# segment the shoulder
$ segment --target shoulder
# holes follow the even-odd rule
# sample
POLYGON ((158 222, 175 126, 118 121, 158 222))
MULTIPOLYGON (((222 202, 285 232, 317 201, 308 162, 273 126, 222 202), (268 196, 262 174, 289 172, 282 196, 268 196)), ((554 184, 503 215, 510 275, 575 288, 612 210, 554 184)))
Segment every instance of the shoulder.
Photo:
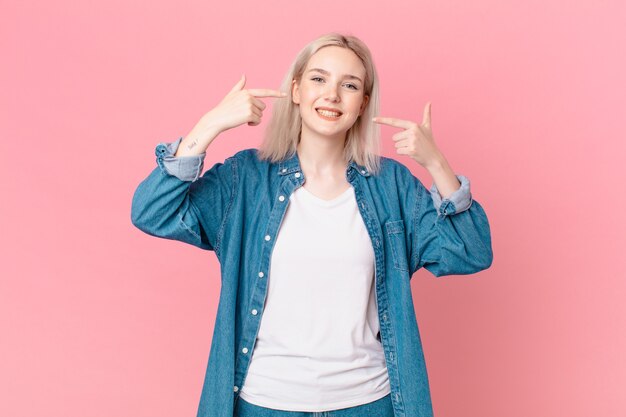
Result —
POLYGON ((247 167, 252 167, 259 164, 261 164, 264 162, 258 159, 257 154, 258 149, 254 148, 247 148, 236 152, 225 158, 224 164, 233 165, 237 166, 237 169, 244 169, 247 167))
POLYGON ((257 164, 261 164, 265 162, 258 158, 258 148, 248 148, 238 151, 228 159, 236 159, 239 163, 257 164))
POLYGON ((251 160, 258 159, 257 156, 258 149, 254 148, 249 148, 238 151, 232 157, 242 160, 253 159, 251 160))
POLYGON ((249 148, 238 151, 230 157, 228 159, 236 165, 236 170, 242 175, 250 174, 255 176, 262 177, 267 176, 273 168, 271 162, 259 158, 259 150, 256 148, 249 148))
MULTIPOLYGON (((423 194, 425 187, 421 180, 415 176, 409 167, 402 162, 392 158, 385 157, 381 157, 380 164, 381 169, 377 175, 372 176, 382 183, 383 186, 390 188, 394 188, 398 190, 416 190, 423 194)), ((416 164, 418 163, 411 160, 408 160, 412 164, 416 164)))
POLYGON ((388 157, 381 156, 380 158, 381 172, 385 171, 388 172, 392 172, 398 169, 406 168, 403 164, 395 159, 388 157))
POLYGON ((411 171, 408 166, 397 160, 392 158, 381 156, 380 159, 380 170, 378 175, 384 178, 395 178, 399 180, 407 181, 415 177, 411 171))

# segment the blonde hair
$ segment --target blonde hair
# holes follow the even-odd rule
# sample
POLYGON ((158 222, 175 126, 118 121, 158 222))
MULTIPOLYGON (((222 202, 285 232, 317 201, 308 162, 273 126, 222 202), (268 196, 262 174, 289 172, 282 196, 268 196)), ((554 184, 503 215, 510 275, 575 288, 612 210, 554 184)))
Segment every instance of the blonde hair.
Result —
POLYGON ((347 132, 344 147, 344 158, 346 162, 352 161, 363 166, 373 174, 378 173, 380 168, 380 127, 370 120, 379 113, 379 101, 378 78, 371 54, 368 48, 361 40, 354 36, 331 32, 312 41, 300 51, 283 80, 280 89, 289 95, 284 99, 276 100, 273 106, 272 117, 265 131, 263 142, 259 148, 258 157, 271 162, 277 162, 290 157, 294 155, 299 142, 302 125, 302 121, 298 107, 292 100, 292 83, 294 79, 299 83, 310 57, 323 47, 332 46, 338 46, 352 50, 362 62, 366 71, 363 94, 369 96, 369 100, 364 111, 347 132))

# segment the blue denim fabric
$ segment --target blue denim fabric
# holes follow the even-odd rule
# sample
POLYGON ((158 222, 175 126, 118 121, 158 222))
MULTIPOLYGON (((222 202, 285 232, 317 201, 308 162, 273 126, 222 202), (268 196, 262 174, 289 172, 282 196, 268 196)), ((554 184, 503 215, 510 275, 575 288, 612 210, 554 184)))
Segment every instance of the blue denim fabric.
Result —
POLYGON ((320 412, 301 412, 277 410, 259 406, 247 402, 242 398, 239 399, 235 407, 234 417, 394 417, 393 406, 391 400, 391 393, 377 400, 357 406, 335 410, 320 412))
MULTIPOLYGON (((214 165, 201 176, 203 156, 173 157, 182 138, 174 142, 158 144, 156 148, 157 166, 137 187, 132 200, 131 221, 138 228, 151 236, 182 241, 202 249, 214 251, 221 265, 221 291, 208 364, 198 410, 198 417, 232 417, 251 359, 265 303, 272 249, 291 195, 305 181, 297 153, 277 163, 258 160, 256 149, 245 149, 214 165)), ((384 350, 391 389, 391 401, 395 417, 429 417, 433 415, 425 358, 413 306, 410 279, 417 270, 423 267, 435 276, 472 274, 489 268, 493 259, 489 221, 481 205, 471 197, 469 180, 461 175, 456 175, 462 185, 452 196, 442 200, 435 186, 429 190, 399 161, 382 157, 380 174, 374 175, 352 161, 347 168, 346 177, 353 187, 359 208, 373 245, 375 256, 375 287, 382 346, 384 350)))
POLYGON ((172 143, 168 143, 165 148, 159 147, 157 153, 157 157, 162 157, 162 165, 167 172, 185 181, 196 181, 200 175, 203 169, 206 152, 196 156, 182 156, 178 157, 174 156, 183 138, 181 137, 172 143))

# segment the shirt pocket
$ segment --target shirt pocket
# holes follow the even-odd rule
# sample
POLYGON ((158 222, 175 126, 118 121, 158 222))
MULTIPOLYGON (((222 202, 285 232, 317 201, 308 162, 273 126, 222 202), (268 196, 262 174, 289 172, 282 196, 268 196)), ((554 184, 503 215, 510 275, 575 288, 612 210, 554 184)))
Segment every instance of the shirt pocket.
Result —
POLYGON ((408 272, 408 264, 406 247, 405 228, 403 220, 396 220, 392 221, 385 222, 385 227, 389 244, 394 267, 399 270, 408 272))

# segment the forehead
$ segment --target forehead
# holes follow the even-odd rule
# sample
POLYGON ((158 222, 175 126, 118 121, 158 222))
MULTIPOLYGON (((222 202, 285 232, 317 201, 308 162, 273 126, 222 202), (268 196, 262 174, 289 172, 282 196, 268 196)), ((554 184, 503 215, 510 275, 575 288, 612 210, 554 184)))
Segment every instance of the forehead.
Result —
POLYGON ((324 69, 332 73, 341 74, 351 74, 363 77, 366 71, 361 61, 355 53, 351 50, 346 48, 335 46, 330 46, 322 48, 312 55, 309 60, 305 69, 306 72, 311 68, 319 68, 324 69))

